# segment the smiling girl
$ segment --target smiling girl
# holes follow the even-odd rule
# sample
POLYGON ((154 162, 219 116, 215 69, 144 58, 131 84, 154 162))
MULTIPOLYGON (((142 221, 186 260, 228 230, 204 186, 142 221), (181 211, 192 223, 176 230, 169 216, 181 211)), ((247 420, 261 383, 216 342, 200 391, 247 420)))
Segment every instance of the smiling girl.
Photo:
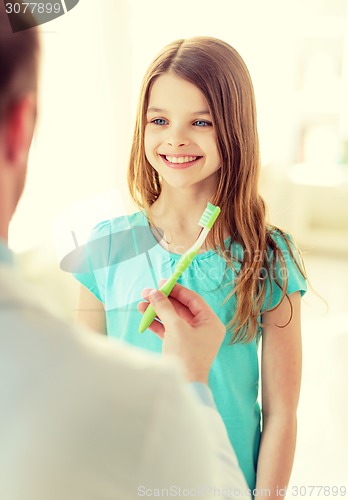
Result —
POLYGON ((84 286, 81 291, 80 320, 93 328, 155 352, 161 352, 161 340, 148 330, 142 336, 138 332, 140 317, 137 308, 143 287, 157 287, 160 279, 171 275, 181 254, 193 244, 199 233, 198 221, 208 201, 221 207, 221 212, 203 248, 179 280, 181 284, 198 292, 216 312, 227 328, 226 338, 211 369, 209 383, 250 489, 270 489, 269 498, 277 498, 277 488, 283 488, 288 484, 294 456, 296 436, 296 413, 300 389, 301 363, 300 299, 306 289, 306 280, 297 251, 290 235, 270 224, 266 219, 264 202, 257 191, 260 165, 253 86, 245 63, 235 49, 223 41, 206 36, 176 41, 165 47, 152 63, 143 79, 128 175, 130 192, 141 210, 133 214, 102 222, 94 228, 91 240, 108 242, 89 254, 91 272, 75 274, 84 286), (258 347, 262 338, 262 420, 258 401, 259 385, 258 347))

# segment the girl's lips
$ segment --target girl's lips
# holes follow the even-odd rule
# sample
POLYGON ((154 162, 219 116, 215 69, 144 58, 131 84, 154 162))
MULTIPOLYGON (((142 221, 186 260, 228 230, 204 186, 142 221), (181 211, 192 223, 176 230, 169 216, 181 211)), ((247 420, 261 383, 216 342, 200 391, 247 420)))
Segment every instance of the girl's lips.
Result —
MULTIPOLYGON (((197 155, 196 160, 183 163, 172 163, 167 160, 165 156, 166 155, 159 155, 162 159, 165 164, 169 167, 173 169, 185 169, 190 167, 197 163, 202 157, 203 156, 198 156, 197 155)), ((186 156, 190 156, 191 155, 188 155, 186 156)), ((193 155, 192 156, 196 156, 194 155, 193 155)))

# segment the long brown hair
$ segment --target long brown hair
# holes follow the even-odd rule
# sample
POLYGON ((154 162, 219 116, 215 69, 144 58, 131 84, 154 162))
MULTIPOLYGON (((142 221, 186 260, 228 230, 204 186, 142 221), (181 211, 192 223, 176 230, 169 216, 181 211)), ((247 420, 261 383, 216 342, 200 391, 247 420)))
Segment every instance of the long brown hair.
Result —
POLYGON ((271 234, 277 231, 285 239, 289 252, 302 273, 304 273, 296 259, 285 233, 279 229, 266 223, 266 211, 264 201, 258 192, 260 165, 259 145, 256 120, 256 110, 253 86, 247 67, 238 52, 226 42, 210 37, 196 37, 188 39, 180 39, 166 46, 154 60, 145 74, 141 89, 128 173, 128 184, 133 200, 142 208, 148 211, 161 192, 160 178, 145 156, 144 137, 149 96, 153 84, 157 77, 169 71, 175 75, 195 85, 205 96, 216 132, 218 147, 222 163, 215 193, 210 202, 221 207, 221 213, 209 235, 209 244, 225 257, 228 266, 236 269, 237 258, 225 247, 224 236, 226 229, 231 237, 231 245, 234 241, 242 246, 243 254, 232 291, 227 300, 236 294, 237 302, 234 318, 226 326, 234 330, 232 342, 242 341, 249 342, 256 338, 259 324, 259 317, 266 298, 265 272, 271 283, 275 281, 282 291, 281 301, 286 295, 288 279, 286 273, 283 280, 279 281, 276 265, 277 261, 282 270, 286 271, 285 258, 271 234))

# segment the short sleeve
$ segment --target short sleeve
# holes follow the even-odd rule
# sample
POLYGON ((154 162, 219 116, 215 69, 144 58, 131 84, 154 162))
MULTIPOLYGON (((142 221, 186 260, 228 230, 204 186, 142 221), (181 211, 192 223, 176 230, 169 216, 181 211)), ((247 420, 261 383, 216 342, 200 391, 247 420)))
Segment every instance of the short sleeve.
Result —
POLYGON ((111 225, 110 221, 104 221, 97 224, 92 230, 89 238, 86 244, 80 248, 78 253, 75 254, 75 260, 73 264, 72 274, 76 279, 96 296, 101 302, 105 303, 105 289, 106 277, 108 266, 110 250, 111 230, 111 225))
POLYGON ((282 253, 285 263, 286 268, 282 268, 282 264, 278 258, 275 262, 275 265, 272 270, 273 252, 270 250, 267 254, 268 263, 271 268, 271 277, 264 273, 266 290, 265 300, 261 310, 261 312, 275 308, 280 303, 282 295, 282 288, 285 284, 287 279, 286 293, 289 295, 295 292, 300 291, 302 297, 307 290, 307 283, 305 278, 301 271, 302 267, 299 253, 290 234, 286 233, 283 234, 277 230, 272 233, 272 238, 282 253), (288 248, 287 241, 289 245, 288 248))

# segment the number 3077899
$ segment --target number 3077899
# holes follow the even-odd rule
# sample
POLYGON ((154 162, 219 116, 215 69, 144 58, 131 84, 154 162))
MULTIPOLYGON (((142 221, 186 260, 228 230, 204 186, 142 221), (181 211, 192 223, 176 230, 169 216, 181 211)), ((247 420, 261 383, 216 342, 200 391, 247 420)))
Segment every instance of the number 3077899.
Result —
POLYGON ((6 3, 6 12, 9 14, 17 14, 29 12, 32 14, 45 14, 45 13, 49 14, 53 13, 58 14, 61 12, 62 7, 60 3, 45 3, 39 2, 41 3, 32 2, 28 3, 24 2, 19 2, 15 3, 6 3))

